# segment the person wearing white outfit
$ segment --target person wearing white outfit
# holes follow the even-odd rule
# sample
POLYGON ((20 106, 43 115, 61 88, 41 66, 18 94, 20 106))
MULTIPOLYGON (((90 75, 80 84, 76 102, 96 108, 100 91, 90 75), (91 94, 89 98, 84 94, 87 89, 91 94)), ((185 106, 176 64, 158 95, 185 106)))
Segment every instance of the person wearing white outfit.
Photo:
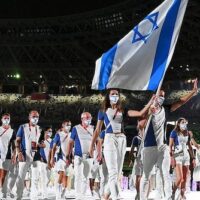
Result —
POLYGON ((132 174, 133 177, 136 176, 135 181, 135 185, 137 193, 135 199, 135 200, 139 199, 140 188, 140 181, 142 176, 143 170, 143 166, 141 158, 141 152, 140 154, 139 149, 142 142, 143 133, 144 131, 143 124, 142 124, 144 120, 138 120, 137 128, 138 132, 138 135, 133 138, 131 146, 130 157, 131 163, 129 164, 133 163, 133 167, 132 174), (138 153, 139 152, 139 155, 138 153))
MULTIPOLYGON (((16 138, 16 153, 19 163, 19 173, 16 181, 17 193, 17 200, 21 200, 22 198, 23 191, 24 185, 24 180, 27 172, 30 167, 32 166, 32 170, 38 167, 38 161, 34 161, 34 158, 38 150, 39 145, 40 147, 39 141, 40 135, 41 137, 41 132, 40 128, 37 124, 39 119, 39 114, 37 111, 33 110, 29 113, 29 123, 24 124, 19 127, 16 138)), ((36 185, 38 176, 34 176, 34 171, 32 174, 32 179, 31 194, 31 198, 35 200, 37 199, 37 189, 35 183, 36 185)))
MULTIPOLYGON (((95 132, 90 149, 90 153, 93 157, 93 148, 97 138, 99 136, 103 122, 105 123, 106 128, 106 132, 104 142, 104 156, 106 164, 108 169, 109 179, 109 187, 111 194, 112 199, 115 200, 119 198, 119 187, 118 183, 119 175, 121 174, 124 160, 124 158, 126 151, 126 137, 123 132, 122 129, 123 116, 123 112, 120 106, 119 96, 119 92, 116 90, 111 90, 104 100, 105 104, 105 108, 98 112, 98 119, 97 126, 95 132)), ((98 153, 102 154, 101 152, 98 153)))
POLYGON ((85 112, 81 114, 81 124, 74 126, 72 130, 71 136, 67 150, 67 158, 68 166, 70 163, 70 157, 72 152, 73 144, 74 146, 74 162, 75 182, 75 188, 76 198, 77 200, 81 200, 85 197, 87 189, 87 184, 89 180, 89 176, 93 160, 93 159, 90 158, 88 153, 90 144, 92 139, 94 128, 91 124, 92 117, 90 113, 86 112, 85 112))
MULTIPOLYGON (((98 120, 96 128, 93 137, 90 147, 90 154, 93 158, 93 151, 94 145, 101 131, 103 122, 106 128, 105 132, 104 147, 104 155, 106 164, 108 169, 109 179, 109 187, 111 195, 112 200, 116 200, 120 198, 119 195, 119 189, 118 180, 122 172, 123 162, 124 162, 124 158, 126 151, 126 137, 124 134, 123 126, 124 118, 127 114, 124 110, 121 105, 120 94, 117 89, 109 89, 105 97, 102 108, 98 114, 98 120)), ((128 116, 130 113, 132 117, 141 117, 147 110, 146 108, 141 111, 136 111, 134 110, 128 111, 128 116)), ((101 160, 102 154, 101 150, 98 153, 99 160, 101 160)))
POLYGON ((149 184, 152 169, 156 164, 159 169, 163 182, 163 183, 165 194, 165 199, 171 199, 172 193, 172 184, 170 178, 169 169, 170 171, 170 161, 169 150, 166 144, 164 144, 164 137, 165 115, 165 111, 163 107, 162 106, 164 99, 161 92, 158 97, 155 98, 154 101, 149 110, 149 115, 151 114, 152 116, 150 120, 150 123, 146 133, 146 137, 144 139, 143 149, 142 152, 143 174, 140 183, 140 199, 142 200, 146 200, 148 196, 149 184))
POLYGON ((170 147, 171 163, 174 168, 175 166, 176 174, 176 181, 175 185, 173 189, 173 198, 175 198, 175 193, 178 187, 180 189, 181 193, 181 197, 182 199, 186 199, 185 194, 186 187, 187 177, 189 170, 190 160, 190 156, 191 156, 194 168, 196 163, 195 161, 195 157, 191 146, 190 139, 190 135, 188 129, 187 131, 187 127, 188 121, 184 118, 179 118, 176 125, 175 129, 171 132, 170 137, 170 147), (174 150, 173 152, 173 148, 174 146, 174 150), (189 153, 188 151, 189 148, 189 153))
POLYGON ((51 166, 53 166, 55 165, 55 161, 54 157, 56 152, 58 152, 57 155, 57 157, 56 170, 59 175, 57 184, 56 193, 56 199, 60 199, 65 197, 65 194, 67 186, 67 179, 66 172, 67 168, 66 157, 66 150, 69 142, 71 125, 71 121, 70 120, 67 120, 63 121, 61 129, 59 129, 55 136, 55 137, 53 140, 53 146, 51 158, 51 166))
POLYGON ((1 119, 2 125, 1 127, 0 125, 0 198, 6 197, 7 187, 7 181, 5 181, 7 173, 10 169, 12 164, 11 161, 11 160, 14 156, 15 142, 15 134, 13 129, 11 128, 10 123, 10 114, 8 113, 4 114, 3 114, 1 119))
POLYGON ((52 128, 50 127, 46 127, 44 131, 44 139, 43 144, 44 146, 40 148, 40 153, 41 159, 40 166, 41 184, 42 199, 44 199, 48 197, 47 194, 47 185, 49 181, 50 177, 50 171, 47 164, 49 156, 50 149, 50 145, 52 140, 51 138, 52 134, 52 128))

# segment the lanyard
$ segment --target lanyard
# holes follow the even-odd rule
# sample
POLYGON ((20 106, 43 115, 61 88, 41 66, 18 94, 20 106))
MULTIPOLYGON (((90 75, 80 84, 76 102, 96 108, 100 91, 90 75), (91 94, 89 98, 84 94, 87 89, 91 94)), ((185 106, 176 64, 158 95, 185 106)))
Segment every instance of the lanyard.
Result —
MULTIPOLYGON (((35 127, 36 139, 37 137, 37 127, 35 127)), ((31 134, 31 127, 29 122, 29 130, 31 134)))
POLYGON ((113 119, 114 121, 118 113, 118 109, 117 109, 113 117, 113 119))
POLYGON ((64 138, 62 142, 64 142, 68 136, 68 133, 64 138))
POLYGON ((89 130, 81 125, 84 130, 86 130, 87 133, 91 136, 93 135, 89 132, 91 131, 87 131, 89 130))
POLYGON ((45 140, 48 142, 49 145, 51 143, 47 140, 49 139, 45 140))
POLYGON ((6 128, 0 136, 1 137, 5 134, 8 129, 9 131, 9 127, 7 130, 6 128))

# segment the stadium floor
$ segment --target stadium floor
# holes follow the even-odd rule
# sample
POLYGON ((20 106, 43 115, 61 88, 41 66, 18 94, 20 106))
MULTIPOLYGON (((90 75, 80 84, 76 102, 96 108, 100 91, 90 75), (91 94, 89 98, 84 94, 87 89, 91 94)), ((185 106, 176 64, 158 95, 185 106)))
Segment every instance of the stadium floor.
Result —
MULTIPOLYGON (((122 199, 127 200, 134 200, 135 195, 135 191, 125 190, 127 191, 123 191, 121 194, 122 199)), ((186 194, 187 200, 200 200, 200 192, 190 192, 186 194)), ((49 193, 48 196, 48 200, 55 200, 55 193, 49 193)), ((149 199, 150 200, 155 200, 154 195, 155 194, 151 193, 149 199)), ((92 197, 88 195, 87 198, 84 199, 90 200, 94 200, 94 198, 92 198, 92 197)), ((29 198, 23 198, 23 200, 29 200, 29 198)), ((76 199, 72 197, 70 198, 67 199, 76 199)), ((40 198, 38 199, 40 200, 40 198)))

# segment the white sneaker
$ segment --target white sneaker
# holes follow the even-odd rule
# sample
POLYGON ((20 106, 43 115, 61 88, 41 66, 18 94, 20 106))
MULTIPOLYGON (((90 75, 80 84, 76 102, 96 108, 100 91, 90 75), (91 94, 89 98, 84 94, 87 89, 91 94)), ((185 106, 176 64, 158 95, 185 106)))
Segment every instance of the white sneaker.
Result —
POLYGON ((61 195, 61 199, 65 198, 66 193, 66 189, 64 188, 62 191, 61 195))
POLYGON ((137 193, 135 197, 135 200, 140 200, 140 197, 138 193, 137 193))
POLYGON ((0 195, 0 199, 4 198, 3 197, 3 193, 1 191, 0 195))
POLYGON ((175 198, 176 200, 180 200, 181 198, 181 190, 179 189, 177 189, 175 194, 175 198))
POLYGON ((68 189, 65 193, 65 199, 70 199, 75 198, 75 193, 73 191, 69 190, 68 189))
POLYGON ((157 190, 154 190, 154 196, 155 200, 159 200, 163 198, 161 193, 157 190))
POLYGON ((29 197, 30 195, 30 191, 26 189, 24 189, 23 196, 24 197, 29 197))
POLYGON ((101 199, 101 197, 99 191, 100 190, 93 190, 92 192, 92 196, 93 196, 95 200, 97 200, 101 199))
POLYGON ((31 200, 38 200, 38 196, 36 195, 31 194, 30 197, 31 200))
POLYGON ((56 200, 61 200, 61 193, 57 193, 56 196, 56 200))
POLYGON ((41 197, 41 199, 48 199, 48 195, 46 194, 42 194, 41 197))

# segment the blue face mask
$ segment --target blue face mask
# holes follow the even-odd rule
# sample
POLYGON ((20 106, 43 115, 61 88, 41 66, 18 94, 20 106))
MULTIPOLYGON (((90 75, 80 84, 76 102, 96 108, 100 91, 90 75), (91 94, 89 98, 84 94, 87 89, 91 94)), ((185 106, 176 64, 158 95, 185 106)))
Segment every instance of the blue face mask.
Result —
POLYGON ((117 104, 118 100, 119 100, 119 96, 117 95, 112 95, 110 96, 109 97, 110 103, 113 104, 117 104))

